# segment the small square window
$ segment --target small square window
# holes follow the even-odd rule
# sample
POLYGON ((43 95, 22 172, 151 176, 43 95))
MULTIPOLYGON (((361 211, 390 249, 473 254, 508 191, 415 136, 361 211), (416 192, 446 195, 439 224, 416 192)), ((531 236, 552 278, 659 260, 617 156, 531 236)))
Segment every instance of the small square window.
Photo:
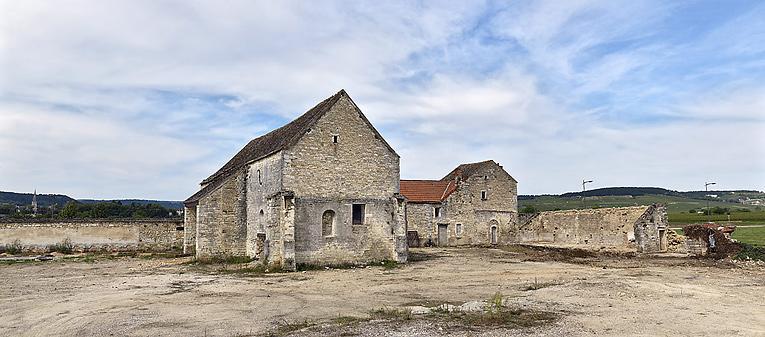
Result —
POLYGON ((434 218, 435 216, 437 218, 441 216, 441 208, 439 207, 434 207, 434 218))
POLYGON ((356 225, 364 224, 365 206, 364 204, 353 204, 352 211, 352 222, 355 226, 356 225))
POLYGON ((483 190, 481 192, 481 200, 487 200, 487 191, 483 190))

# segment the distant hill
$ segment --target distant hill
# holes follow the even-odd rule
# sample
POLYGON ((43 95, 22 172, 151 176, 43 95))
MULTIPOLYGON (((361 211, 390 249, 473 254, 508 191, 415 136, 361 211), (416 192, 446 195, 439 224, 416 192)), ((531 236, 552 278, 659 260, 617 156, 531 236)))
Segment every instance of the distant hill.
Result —
POLYGON ((519 209, 525 207, 532 207, 537 210, 547 210, 601 207, 615 207, 653 204, 658 203, 666 204, 670 212, 686 212, 692 209, 700 209, 708 205, 712 207, 744 208, 757 211, 757 206, 743 205, 740 200, 765 198, 765 193, 752 190, 739 190, 693 191, 683 192, 654 187, 609 187, 590 190, 583 192, 571 192, 558 195, 518 195, 519 209), (584 194, 585 200, 581 201, 584 194))
POLYGON ((77 201, 87 204, 97 203, 102 202, 119 202, 125 205, 129 205, 133 203, 140 205, 153 204, 158 204, 166 208, 173 209, 183 209, 183 201, 174 201, 154 200, 132 199, 125 199, 105 200, 83 199, 78 199, 77 201))
MULTIPOLYGON (((175 209, 183 209, 182 201, 147 200, 141 199, 122 199, 106 200, 84 199, 75 199, 65 195, 55 194, 37 194, 38 205, 41 207, 47 207, 56 204, 63 206, 67 203, 73 201, 78 201, 87 204, 102 202, 107 202, 118 201, 125 205, 129 205, 135 203, 140 205, 153 204, 158 204, 166 208, 175 209)), ((6 192, 0 191, 0 204, 10 204, 20 206, 27 206, 32 204, 33 193, 26 193, 6 192)))
MULTIPOLYGON (((24 206, 31 205, 33 197, 33 193, 24 193, 6 192, 0 191, 0 204, 10 204, 18 206, 24 206)), ((47 207, 56 204, 62 206, 71 201, 76 200, 65 195, 55 194, 38 194, 37 199, 38 205, 42 207, 47 207)))

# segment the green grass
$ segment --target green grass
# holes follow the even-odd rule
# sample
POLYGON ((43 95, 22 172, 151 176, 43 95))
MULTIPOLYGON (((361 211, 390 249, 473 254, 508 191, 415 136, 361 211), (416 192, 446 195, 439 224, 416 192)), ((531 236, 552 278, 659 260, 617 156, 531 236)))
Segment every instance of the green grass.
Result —
MULTIPOLYGON (((729 221, 736 222, 741 225, 756 224, 765 224, 765 211, 753 211, 749 212, 731 212, 730 217, 726 214, 719 215, 714 213, 711 217, 713 222, 724 223, 729 221)), ((669 212, 668 216, 670 224, 677 224, 700 223, 707 222, 709 217, 703 214, 693 213, 675 213, 669 212)))
MULTIPOLYGON (((586 197, 583 206, 581 198, 563 198, 556 196, 542 196, 529 200, 519 200, 518 208, 521 209, 526 206, 531 206, 541 211, 589 208, 620 207, 644 205, 650 205, 655 203, 659 203, 667 205, 668 213, 681 213, 693 209, 700 209, 706 207, 708 201, 682 197, 662 195, 645 195, 641 196, 616 196, 586 197)), ((755 211, 765 211, 765 207, 746 205, 736 203, 713 201, 709 201, 709 207, 745 208, 755 211)))
POLYGON ((735 231, 733 232, 732 237, 737 240, 741 242, 750 244, 756 246, 765 247, 765 227, 737 227, 735 231))

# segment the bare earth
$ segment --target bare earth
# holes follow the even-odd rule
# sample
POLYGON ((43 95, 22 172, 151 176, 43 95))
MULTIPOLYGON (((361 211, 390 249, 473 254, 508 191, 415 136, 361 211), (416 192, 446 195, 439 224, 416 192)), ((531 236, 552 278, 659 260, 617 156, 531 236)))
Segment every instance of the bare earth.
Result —
POLYGON ((185 263, 189 258, 163 259, 122 258, 91 263, 58 261, 0 265, 0 336, 243 336, 267 334, 397 336, 426 335, 485 336, 530 335, 536 336, 583 335, 639 336, 765 336, 765 270, 762 266, 673 257, 647 257, 603 256, 576 258, 512 248, 502 249, 412 249, 414 262, 388 270, 379 267, 269 274, 265 275, 215 272, 215 266, 203 268, 185 263), (373 309, 454 304, 490 299, 498 291, 512 307, 556 312, 559 319, 540 326, 522 328, 502 327, 455 328, 450 322, 415 317, 410 320, 366 320, 373 309), (284 324, 310 322, 306 328, 284 329, 284 324), (337 317, 359 317, 362 321, 340 324, 337 317))

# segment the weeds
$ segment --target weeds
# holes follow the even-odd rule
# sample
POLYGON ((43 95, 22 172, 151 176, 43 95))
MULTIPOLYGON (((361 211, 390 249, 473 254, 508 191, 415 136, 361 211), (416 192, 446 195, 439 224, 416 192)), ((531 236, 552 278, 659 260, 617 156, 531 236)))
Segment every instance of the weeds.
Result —
POLYGON ((20 240, 16 239, 10 244, 4 246, 4 252, 11 255, 17 255, 21 253, 22 251, 22 246, 20 240))
POLYGON ((287 336, 293 332, 307 328, 315 325, 315 323, 306 320, 301 322, 285 322, 281 324, 273 331, 265 335, 271 337, 276 337, 287 336))
POLYGON ((765 247, 760 247, 749 244, 744 243, 740 243, 741 250, 735 255, 734 259, 739 260, 756 260, 765 261, 765 247))
POLYGON ((413 317, 411 310, 398 309, 394 308, 381 308, 369 312, 371 319, 394 320, 411 320, 413 317))
POLYGON ((511 309, 504 305, 502 293, 496 292, 487 302, 484 311, 474 312, 454 311, 450 311, 443 308, 437 308, 433 310, 428 314, 431 319, 441 319, 450 322, 455 322, 467 327, 483 326, 502 327, 528 327, 537 326, 549 323, 557 319, 557 314, 549 312, 521 309, 511 309))
POLYGON ((48 251, 51 252, 57 252, 65 254, 70 254, 74 251, 74 247, 70 239, 66 237, 62 242, 52 245, 48 246, 48 251))
POLYGON ((522 290, 527 291, 531 291, 540 289, 552 286, 559 285, 560 283, 552 281, 550 282, 539 282, 537 278, 535 277, 533 283, 529 285, 522 288, 522 290))

